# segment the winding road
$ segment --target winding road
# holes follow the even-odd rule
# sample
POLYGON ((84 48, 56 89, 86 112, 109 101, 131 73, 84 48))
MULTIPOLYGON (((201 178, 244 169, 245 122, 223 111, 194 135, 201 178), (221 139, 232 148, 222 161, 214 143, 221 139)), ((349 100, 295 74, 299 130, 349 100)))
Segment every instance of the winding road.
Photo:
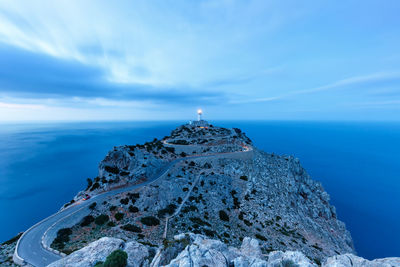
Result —
MULTIPOLYGON (((252 151, 253 148, 243 145, 243 151, 228 152, 214 153, 210 154, 189 156, 173 160, 164 166, 160 172, 150 179, 139 184, 112 190, 94 196, 86 201, 79 202, 64 209, 52 215, 36 224, 27 230, 20 238, 17 243, 14 254, 14 262, 21 265, 28 264, 37 267, 43 267, 53 262, 62 258, 60 254, 45 248, 42 243, 42 238, 49 228, 83 209, 88 209, 89 205, 94 202, 98 202, 100 203, 110 196, 136 189, 152 183, 166 175, 173 166, 183 160, 203 158, 240 153, 246 153, 252 151)), ((176 146, 165 142, 164 144, 171 146, 176 146)))

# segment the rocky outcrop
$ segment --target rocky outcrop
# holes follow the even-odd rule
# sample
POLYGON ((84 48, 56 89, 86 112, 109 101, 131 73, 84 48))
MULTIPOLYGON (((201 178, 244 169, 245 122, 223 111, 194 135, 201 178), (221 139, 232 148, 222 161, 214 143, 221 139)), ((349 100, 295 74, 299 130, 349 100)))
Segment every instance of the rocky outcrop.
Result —
MULTIPOLYGON (((125 242, 121 239, 105 237, 98 240, 62 259, 49 265, 49 267, 67 266, 70 267, 91 267, 100 261, 104 261, 111 252, 118 249, 124 250, 128 255, 128 267, 142 267, 151 266, 180 267, 193 266, 226 267, 234 266, 237 267, 317 267, 318 265, 299 251, 273 251, 268 254, 262 254, 258 240, 248 237, 244 238, 240 248, 230 246, 218 240, 208 238, 202 235, 190 233, 185 233, 174 236, 174 239, 166 243, 158 249, 157 255, 155 257, 155 248, 144 245, 135 241, 125 242)), ((396 267, 400 266, 400 258, 388 258, 369 261, 352 254, 344 254, 330 257, 320 266, 325 267, 396 267)))
POLYGON ((355 267, 396 267, 400 266, 400 258, 397 257, 377 259, 370 261, 352 254, 343 254, 345 255, 340 255, 329 257, 323 265, 323 267, 350 267, 348 266, 355 267))
POLYGON ((149 255, 148 248, 141 244, 135 241, 131 241, 126 243, 121 239, 106 237, 104 237, 75 252, 47 266, 50 267, 66 267, 64 266, 73 267, 90 267, 94 266, 98 262, 102 261, 104 262, 109 254, 117 249, 121 249, 125 251, 128 255, 128 267, 139 267, 148 265, 148 260, 146 259, 149 255))

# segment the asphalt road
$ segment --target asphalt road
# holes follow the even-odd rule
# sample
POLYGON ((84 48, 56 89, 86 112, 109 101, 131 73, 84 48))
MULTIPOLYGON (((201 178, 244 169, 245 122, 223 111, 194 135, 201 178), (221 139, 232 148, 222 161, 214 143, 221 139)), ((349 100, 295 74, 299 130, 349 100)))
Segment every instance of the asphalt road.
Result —
POLYGON ((16 247, 16 251, 17 255, 30 265, 37 267, 43 267, 61 258, 61 256, 46 249, 42 246, 41 240, 46 231, 54 224, 63 219, 84 208, 88 208, 91 203, 96 202, 100 203, 110 196, 142 187, 151 183, 157 180, 167 173, 172 166, 181 161, 196 158, 201 158, 210 157, 222 154, 231 154, 247 152, 253 150, 245 146, 245 151, 218 153, 205 155, 191 156, 177 159, 170 162, 156 175, 152 178, 140 184, 113 190, 94 196, 88 200, 76 204, 54 214, 38 223, 26 231, 20 238, 16 247))

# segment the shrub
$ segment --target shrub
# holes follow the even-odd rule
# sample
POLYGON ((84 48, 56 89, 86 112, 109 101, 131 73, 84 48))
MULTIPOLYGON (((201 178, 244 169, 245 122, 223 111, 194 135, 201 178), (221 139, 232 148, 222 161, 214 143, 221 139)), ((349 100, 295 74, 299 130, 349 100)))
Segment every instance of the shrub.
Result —
POLYGON ((136 213, 140 210, 135 206, 130 205, 128 209, 130 210, 128 211, 132 213, 136 213))
POLYGON ((267 241, 267 238, 259 234, 255 234, 255 237, 260 240, 265 241, 267 241))
POLYGON ((156 217, 152 216, 146 216, 148 217, 143 217, 140 219, 142 223, 143 224, 149 226, 154 226, 159 225, 160 221, 156 217))
POLYGON ((128 256, 126 252, 124 251, 119 249, 112 252, 106 259, 102 266, 105 267, 125 267, 127 264, 127 260, 128 256))
POLYGON ((198 224, 202 226, 206 225, 210 227, 212 226, 208 223, 209 222, 204 221, 201 219, 197 217, 191 217, 189 218, 193 223, 198 224))
POLYGON ((92 210, 94 210, 97 204, 98 203, 94 202, 93 203, 89 205, 89 209, 92 210))
POLYGON ((135 225, 131 224, 127 224, 121 227, 124 230, 137 233, 141 233, 142 231, 143 230, 139 227, 135 225))
POLYGON ((112 221, 111 221, 107 223, 108 226, 113 227, 115 226, 115 223, 112 221))
POLYGON ((166 214, 172 215, 175 211, 177 207, 175 204, 169 204, 167 207, 158 211, 158 217, 160 218, 164 218, 166 214))
POLYGON ((94 222, 94 217, 90 215, 86 216, 82 219, 82 220, 80 224, 81 227, 87 226, 91 223, 94 222))
POLYGON ((104 168, 107 172, 115 174, 119 174, 119 172, 120 172, 118 167, 105 166, 105 168, 104 168))
POLYGON ((89 178, 87 178, 87 185, 88 183, 86 190, 87 190, 91 187, 93 183, 91 179, 89 178))
POLYGON ((109 209, 110 211, 114 211, 117 207, 115 206, 111 206, 109 209))
POLYGON ((90 189, 90 191, 92 191, 99 188, 100 186, 101 185, 97 182, 95 182, 90 189))
POLYGON ((187 155, 185 152, 181 152, 180 155, 182 157, 186 157, 187 155))
POLYGON ((289 259, 285 259, 287 260, 283 260, 281 263, 282 267, 299 267, 299 265, 295 263, 291 260, 289 259))
POLYGON ((120 202, 122 204, 127 205, 129 202, 129 198, 123 198, 125 199, 121 199, 120 202))
POLYGON ((239 179, 245 180, 243 181, 248 181, 248 177, 244 175, 239 177, 241 178, 239 179))
POLYGON ((124 215, 124 213, 121 213, 119 212, 114 215, 114 216, 117 221, 119 221, 123 219, 124 215))
POLYGON ((219 212, 219 217, 222 221, 226 221, 229 222, 229 217, 225 211, 221 210, 219 212))
POLYGON ((57 249, 63 249, 65 245, 64 243, 69 241, 70 240, 69 236, 72 234, 72 230, 69 228, 63 228, 59 230, 58 229, 57 235, 53 242, 52 242, 51 246, 57 249))
POLYGON ((105 215, 104 214, 97 216, 95 219, 95 224, 98 225, 102 225, 108 221, 109 219, 108 215, 105 215))

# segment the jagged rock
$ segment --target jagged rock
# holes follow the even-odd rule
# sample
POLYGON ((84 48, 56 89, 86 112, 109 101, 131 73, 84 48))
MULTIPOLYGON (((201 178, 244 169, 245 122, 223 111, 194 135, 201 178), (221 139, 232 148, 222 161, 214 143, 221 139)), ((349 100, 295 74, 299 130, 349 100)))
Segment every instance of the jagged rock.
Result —
POLYGON ((297 264, 294 266, 303 267, 317 267, 317 265, 313 263, 302 253, 298 251, 288 251, 284 252, 280 251, 275 251, 268 254, 268 262, 269 266, 281 266, 283 262, 287 262, 288 266, 292 266, 288 263, 292 263, 297 264))
POLYGON ((209 239, 202 235, 188 233, 190 234, 183 234, 175 236, 175 240, 180 241, 189 239, 190 244, 174 259, 170 263, 167 267, 201 266, 232 266, 233 263, 235 266, 250 267, 256 267, 267 266, 267 262, 261 259, 262 255, 257 240, 249 238, 245 238, 240 250, 234 247, 230 247, 218 240, 209 239))
POLYGON ((340 255, 329 257, 326 261, 322 266, 325 267, 399 267, 400 265, 400 258, 387 258, 377 259, 370 261, 352 254, 343 254, 345 255, 340 255))
POLYGON ((244 255, 248 257, 261 257, 262 253, 260 248, 259 246, 259 242, 255 239, 247 237, 246 236, 243 240, 240 250, 240 252, 244 255))
POLYGON ((107 237, 103 237, 103 238, 91 243, 83 248, 47 266, 50 267, 90 267, 94 266, 97 262, 101 261, 105 261, 108 255, 112 252, 118 249, 124 250, 128 255, 128 267, 137 267, 148 266, 148 262, 146 258, 149 255, 147 247, 134 241, 129 242, 125 243, 124 241, 120 239, 107 237))

